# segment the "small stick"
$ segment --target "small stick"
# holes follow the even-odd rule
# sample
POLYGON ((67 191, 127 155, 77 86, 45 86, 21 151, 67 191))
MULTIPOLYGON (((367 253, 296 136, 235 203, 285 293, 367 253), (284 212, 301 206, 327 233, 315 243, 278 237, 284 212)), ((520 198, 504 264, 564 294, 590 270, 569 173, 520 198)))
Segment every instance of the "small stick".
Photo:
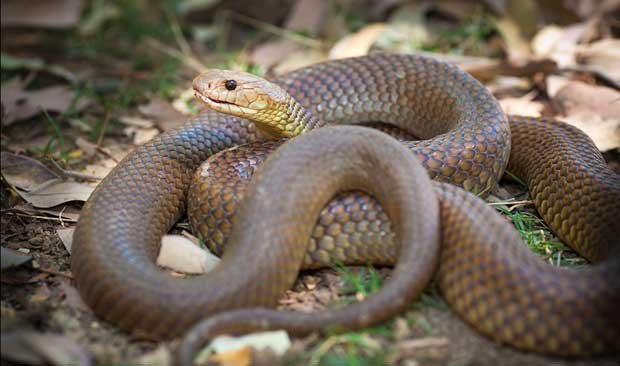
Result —
POLYGON ((146 41, 148 45, 157 50, 182 61, 187 65, 198 72, 203 72, 208 68, 195 58, 191 56, 183 54, 183 53, 168 46, 153 38, 149 37, 146 41))
POLYGON ((519 201, 505 201, 486 203, 490 206, 499 206, 504 205, 508 206, 521 205, 528 205, 533 204, 533 201, 529 200, 523 200, 519 201))
POLYGON ((57 170, 59 170, 62 175, 66 177, 67 177, 90 180, 102 180, 103 178, 104 177, 95 176, 70 170, 65 169, 60 166, 59 163, 54 160, 51 160, 52 164, 54 165, 57 170))
POLYGON ((96 143, 97 147, 100 147, 102 143, 104 136, 108 126, 110 117, 110 113, 107 109, 104 119, 102 127, 100 131, 99 130, 99 135, 96 143))
POLYGON ((316 40, 279 27, 273 25, 239 13, 232 12, 232 16, 238 21, 245 24, 281 37, 289 39, 293 41, 309 47, 316 48, 322 48, 323 44, 322 42, 316 40))
POLYGON ((73 280, 73 276, 70 274, 62 272, 57 271, 50 269, 39 267, 37 268, 33 268, 35 269, 41 272, 42 272, 54 275, 60 276, 73 280))
POLYGON ((62 223, 65 222, 70 222, 74 223, 78 221, 76 220, 75 220, 67 218, 63 220, 64 219, 60 219, 57 217, 52 217, 36 215, 32 215, 15 212, 8 212, 2 211, 9 215, 11 215, 21 217, 38 219, 43 220, 53 221, 62 223))

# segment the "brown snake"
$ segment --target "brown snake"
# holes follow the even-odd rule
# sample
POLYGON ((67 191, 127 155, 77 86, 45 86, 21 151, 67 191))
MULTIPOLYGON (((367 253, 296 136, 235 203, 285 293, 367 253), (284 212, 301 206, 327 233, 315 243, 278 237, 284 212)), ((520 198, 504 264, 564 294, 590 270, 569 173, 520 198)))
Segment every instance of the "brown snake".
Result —
MULTIPOLYGON (((620 255, 618 218, 620 214, 620 178, 606 167, 601 155, 584 133, 560 122, 514 117, 506 118, 495 100, 480 83, 456 67, 424 57, 384 54, 319 64, 289 73, 270 84, 245 74, 209 73, 195 80, 196 91, 212 107, 255 119, 261 130, 269 135, 292 136, 329 124, 381 121, 392 124, 424 140, 406 143, 434 179, 455 184, 477 193, 493 190, 510 157, 509 170, 525 180, 539 212, 558 236, 596 264, 586 269, 570 270, 548 266, 521 244, 519 236, 496 212, 474 196, 446 183, 434 184, 439 203, 441 254, 430 244, 437 233, 432 195, 413 162, 394 139, 366 129, 325 128, 292 140, 277 151, 256 174, 236 217, 229 243, 221 265, 208 275, 183 280, 168 276, 154 265, 161 238, 181 215, 193 171, 208 157, 224 149, 264 138, 249 121, 208 110, 182 128, 161 135, 131 153, 101 183, 85 205, 74 238, 72 268, 81 295, 97 315, 127 330, 158 338, 177 337, 202 318, 221 313, 199 324, 185 344, 185 352, 214 334, 278 328, 301 334, 335 325, 351 330, 383 321, 406 308, 439 263, 437 278, 441 291, 452 308, 476 329, 496 340, 525 350, 562 355, 586 355, 620 353, 620 255), (397 253, 399 259, 392 276, 379 293, 352 307, 310 315, 255 309, 229 311, 236 308, 273 307, 283 292, 291 286, 300 268, 324 265, 333 257, 355 263, 393 264, 397 253), (334 194, 357 189, 372 194, 385 212, 367 196, 339 196, 343 208, 319 212, 334 194), (394 237, 385 230, 390 224, 376 222, 389 216, 394 237), (274 100, 287 107, 276 110, 267 101, 274 100), (265 90, 267 98, 257 97, 252 89, 265 90), (338 232, 329 230, 338 222, 338 232)), ((214 221, 227 219, 235 204, 229 196, 227 204, 215 210, 214 221)), ((207 230, 223 223, 192 219, 193 227, 204 223, 207 230)), ((238 154, 252 157, 252 150, 237 148, 238 154)), ((229 189, 226 178, 220 188, 229 189)))

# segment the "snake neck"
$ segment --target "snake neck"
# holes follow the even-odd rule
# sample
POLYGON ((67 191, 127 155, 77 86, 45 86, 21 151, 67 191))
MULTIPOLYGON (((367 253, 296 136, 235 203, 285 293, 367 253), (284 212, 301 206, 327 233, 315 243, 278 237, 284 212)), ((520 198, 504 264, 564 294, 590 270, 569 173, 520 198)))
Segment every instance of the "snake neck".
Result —
POLYGON ((313 115, 303 106, 298 102, 291 96, 288 104, 288 108, 287 113, 289 117, 289 121, 295 125, 294 131, 297 132, 296 135, 309 131, 315 128, 322 127, 325 123, 313 115))
POLYGON ((266 114, 261 113, 260 114, 246 117, 254 122, 256 126, 261 132, 269 137, 276 138, 280 138, 285 137, 289 138, 297 136, 313 129, 324 125, 325 123, 310 113, 307 109, 294 99, 291 95, 287 94, 286 99, 282 102, 277 103, 276 107, 266 114))

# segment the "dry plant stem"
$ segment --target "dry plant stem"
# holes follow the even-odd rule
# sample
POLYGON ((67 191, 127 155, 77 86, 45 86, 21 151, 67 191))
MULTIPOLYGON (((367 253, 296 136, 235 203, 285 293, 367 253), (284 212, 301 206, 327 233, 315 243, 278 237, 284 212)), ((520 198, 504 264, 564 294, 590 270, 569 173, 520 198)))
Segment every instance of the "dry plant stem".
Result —
POLYGON ((151 37, 147 37, 146 41, 149 46, 172 57, 176 58, 183 62, 187 66, 198 72, 203 72, 209 68, 191 55, 185 54, 168 46, 157 40, 151 37))
POLYGON ((303 36, 292 31, 278 27, 273 25, 236 12, 231 12, 234 19, 242 23, 252 26, 256 28, 290 40, 309 47, 319 49, 325 45, 321 42, 308 37, 303 36))

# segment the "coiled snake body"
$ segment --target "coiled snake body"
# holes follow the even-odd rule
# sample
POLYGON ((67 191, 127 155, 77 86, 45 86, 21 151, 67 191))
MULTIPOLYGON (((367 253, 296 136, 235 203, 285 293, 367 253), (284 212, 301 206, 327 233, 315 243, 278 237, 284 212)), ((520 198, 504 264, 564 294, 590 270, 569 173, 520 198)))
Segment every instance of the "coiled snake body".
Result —
MULTIPOLYGON (((606 167, 602 156, 583 133, 560 122, 505 116, 495 100, 478 81, 453 66, 424 57, 382 54, 319 64, 287 74, 271 84, 249 75, 214 71, 198 77, 193 84, 199 96, 213 108, 257 122, 207 110, 185 127, 160 135, 125 158, 98 187, 84 207, 74 239, 72 266, 80 294, 99 316, 125 329, 159 338, 176 337, 206 316, 222 313, 198 325, 186 343, 188 348, 213 335, 279 327, 301 334, 333 325, 354 329, 387 319, 405 308, 440 264, 436 277, 446 301, 464 319, 485 335, 525 350, 562 355, 584 355, 620 353, 620 252, 617 218, 620 213, 620 178, 606 167), (263 140, 265 135, 289 137, 303 135, 282 146, 255 175, 239 209, 222 264, 208 275, 183 280, 169 277, 154 264, 161 238, 184 211, 186 194, 195 169, 208 157, 233 146, 263 140), (477 193, 493 190, 510 157, 508 169, 526 181, 539 212, 557 235, 597 265, 577 271, 551 267, 530 253, 504 219, 471 194, 446 183, 429 184, 411 156, 415 155, 435 180, 452 183, 477 193), (279 296, 292 285, 299 269, 327 265, 334 258, 349 263, 393 264, 399 258, 392 276, 379 293, 354 306, 313 315, 276 312, 268 309, 230 310, 274 306, 279 296), (306 133, 325 124, 353 123, 379 121, 395 125, 424 140, 405 143, 415 154, 407 154, 399 143, 381 133, 357 127, 327 127, 306 133), (360 193, 344 193, 355 189, 372 194, 376 201, 360 193), (433 244, 441 240, 441 251, 433 244), (327 203, 337 193, 336 202, 327 203)), ((244 184, 227 178, 248 173, 234 168, 210 170, 228 159, 243 165, 260 161, 276 144, 268 143, 259 148, 241 147, 218 156, 196 174, 217 178, 191 195, 192 226, 215 236, 211 242, 220 244, 231 228, 228 219, 237 206, 229 189, 244 184), (195 216, 203 210, 212 212, 210 218, 195 216)))

